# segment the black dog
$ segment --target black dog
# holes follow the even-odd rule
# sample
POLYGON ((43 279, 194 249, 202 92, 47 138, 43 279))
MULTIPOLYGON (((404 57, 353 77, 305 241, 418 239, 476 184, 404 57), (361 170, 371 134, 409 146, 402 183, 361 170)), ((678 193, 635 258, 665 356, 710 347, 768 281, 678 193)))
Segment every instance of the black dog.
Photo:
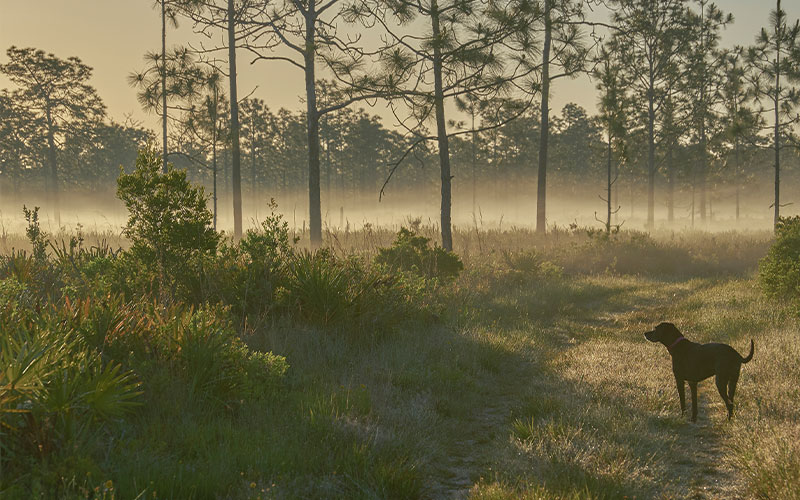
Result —
POLYGON ((729 345, 718 343, 699 344, 686 340, 673 323, 661 322, 655 329, 644 334, 647 340, 661 343, 666 346, 672 358, 672 365, 679 395, 682 413, 686 412, 685 395, 685 382, 688 381, 691 390, 692 404, 692 422, 697 420, 697 383, 714 375, 717 388, 727 408, 729 420, 732 416, 734 396, 740 372, 741 364, 749 362, 753 358, 754 344, 751 339, 750 354, 745 359, 729 345))

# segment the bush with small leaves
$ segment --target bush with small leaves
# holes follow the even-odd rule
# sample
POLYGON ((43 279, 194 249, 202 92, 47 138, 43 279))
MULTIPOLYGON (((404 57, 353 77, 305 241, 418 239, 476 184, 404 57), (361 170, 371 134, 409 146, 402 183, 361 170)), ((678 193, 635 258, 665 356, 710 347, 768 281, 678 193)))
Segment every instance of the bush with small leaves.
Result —
POLYGON ((391 248, 380 248, 374 262, 380 265, 385 265, 391 270, 417 273, 427 277, 450 278, 456 277, 463 269, 463 264, 458 256, 454 253, 436 245, 430 247, 430 239, 419 235, 409 229, 401 228, 391 248))
POLYGON ((207 268, 210 298, 231 306, 233 313, 240 318, 248 318, 253 324, 267 317, 276 306, 275 294, 278 289, 286 286, 287 280, 286 264, 292 260, 294 254, 293 245, 297 241, 291 241, 288 224, 277 211, 277 206, 273 200, 269 206, 273 212, 262 223, 260 228, 248 230, 240 242, 234 243, 226 241, 220 246, 219 253, 213 265, 207 268))
POLYGON ((759 263, 759 279, 762 287, 766 294, 772 297, 784 298, 794 301, 800 301, 800 216, 781 217, 775 229, 775 241, 764 258, 759 263))
POLYGON ((136 169, 130 174, 121 173, 118 182, 117 194, 129 210, 129 217, 123 233, 131 240, 131 246, 124 256, 123 270, 118 276, 126 281, 131 287, 125 291, 156 293, 163 299, 189 293, 187 289, 196 284, 191 280, 202 274, 203 261, 216 253, 220 237, 212 227, 212 214, 207 207, 206 199, 202 187, 194 187, 187 179, 185 171, 169 168, 167 173, 161 173, 161 157, 153 148, 141 150, 136 162, 136 169))

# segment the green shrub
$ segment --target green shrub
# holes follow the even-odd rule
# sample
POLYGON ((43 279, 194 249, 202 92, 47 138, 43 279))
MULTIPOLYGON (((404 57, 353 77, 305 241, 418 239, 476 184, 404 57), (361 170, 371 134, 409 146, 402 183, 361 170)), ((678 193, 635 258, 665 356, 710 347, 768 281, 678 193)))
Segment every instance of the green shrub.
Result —
POLYGON ((261 225, 259 229, 247 230, 241 241, 237 243, 223 242, 213 266, 207 269, 209 276, 208 287, 211 291, 211 300, 231 306, 233 313, 240 318, 249 317, 255 321, 265 318, 275 307, 275 292, 286 285, 287 275, 286 263, 292 260, 294 254, 290 237, 288 223, 283 220, 280 214, 275 213, 277 206, 273 200, 270 205, 272 212, 261 225))
POLYGON ((72 319, 74 311, 66 305, 38 308, 19 303, 8 303, 0 312, 0 393, 0 415, 4 427, 3 461, 23 468, 31 460, 46 460, 51 456, 91 447, 93 442, 105 435, 104 430, 135 406, 140 393, 138 380, 131 371, 123 370, 119 363, 105 359, 87 343, 72 319))
POLYGON ((312 252, 300 252, 294 256, 289 266, 289 276, 284 297, 287 306, 293 310, 302 318, 314 324, 326 326, 341 322, 352 317, 356 297, 351 294, 351 270, 339 262, 330 251, 325 249, 312 252))
POLYGON ((32 211, 23 205, 23 213, 27 223, 26 234, 32 245, 32 253, 34 258, 40 261, 45 260, 47 243, 46 234, 40 228, 38 212, 40 207, 35 207, 32 211))
POLYGON ((800 299, 800 216, 781 217, 775 229, 775 241, 764 258, 759 262, 759 278, 762 288, 769 296, 787 298, 793 300, 800 299))
POLYGON ((182 325, 175 333, 175 354, 182 373, 188 381, 191 395, 201 401, 216 401, 226 405, 264 393, 275 386, 285 373, 288 367, 285 358, 268 353, 251 352, 231 327, 224 312, 218 308, 211 308, 188 312, 188 322, 179 321, 182 325))
POLYGON ((428 293, 436 282, 411 273, 392 274, 383 266, 368 266, 358 257, 337 258, 328 249, 311 252, 302 252, 295 255, 290 263, 288 281, 280 296, 284 309, 290 312, 294 318, 317 326, 343 328, 353 333, 377 333, 394 329, 407 322, 419 318, 432 316, 426 312, 430 303, 428 293))
POLYGON ((117 195, 125 204, 129 212, 129 217, 123 233, 131 240, 131 247, 123 257, 122 271, 117 277, 131 284, 133 291, 156 293, 163 299, 169 294, 174 297, 179 293, 191 293, 187 289, 197 276, 202 276, 203 259, 215 255, 220 237, 212 227, 212 215, 207 206, 202 187, 193 187, 187 179, 185 171, 169 168, 167 173, 160 173, 161 161, 158 152, 150 148, 140 152, 136 162, 136 169, 130 174, 121 173, 118 182, 117 195))
POLYGON ((405 228, 401 228, 392 246, 388 248, 380 248, 374 262, 380 265, 384 265, 394 271, 414 272, 430 278, 437 277, 448 278, 457 276, 464 267, 459 257, 454 253, 446 250, 436 245, 430 247, 430 239, 419 235, 412 231, 405 228))

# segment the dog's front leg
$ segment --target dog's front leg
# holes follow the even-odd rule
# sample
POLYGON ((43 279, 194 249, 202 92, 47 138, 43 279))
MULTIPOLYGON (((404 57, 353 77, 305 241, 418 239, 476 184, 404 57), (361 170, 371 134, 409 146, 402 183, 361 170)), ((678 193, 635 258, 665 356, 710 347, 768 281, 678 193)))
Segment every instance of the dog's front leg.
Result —
POLYGON ((691 394, 692 404, 692 422, 696 422, 697 418, 698 409, 697 392, 697 381, 690 381, 689 384, 691 394))
POLYGON ((685 415, 686 410, 685 391, 685 381, 676 377, 676 381, 679 398, 680 402, 681 410, 681 416, 685 415))

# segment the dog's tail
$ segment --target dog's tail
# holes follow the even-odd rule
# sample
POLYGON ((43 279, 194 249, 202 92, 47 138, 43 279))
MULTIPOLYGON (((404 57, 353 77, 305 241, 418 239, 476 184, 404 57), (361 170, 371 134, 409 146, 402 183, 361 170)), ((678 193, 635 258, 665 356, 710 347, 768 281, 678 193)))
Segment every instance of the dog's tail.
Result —
POLYGON ((752 359, 754 352, 754 343, 752 339, 751 338, 750 351, 749 356, 741 358, 741 362, 743 363, 747 363, 752 359))

